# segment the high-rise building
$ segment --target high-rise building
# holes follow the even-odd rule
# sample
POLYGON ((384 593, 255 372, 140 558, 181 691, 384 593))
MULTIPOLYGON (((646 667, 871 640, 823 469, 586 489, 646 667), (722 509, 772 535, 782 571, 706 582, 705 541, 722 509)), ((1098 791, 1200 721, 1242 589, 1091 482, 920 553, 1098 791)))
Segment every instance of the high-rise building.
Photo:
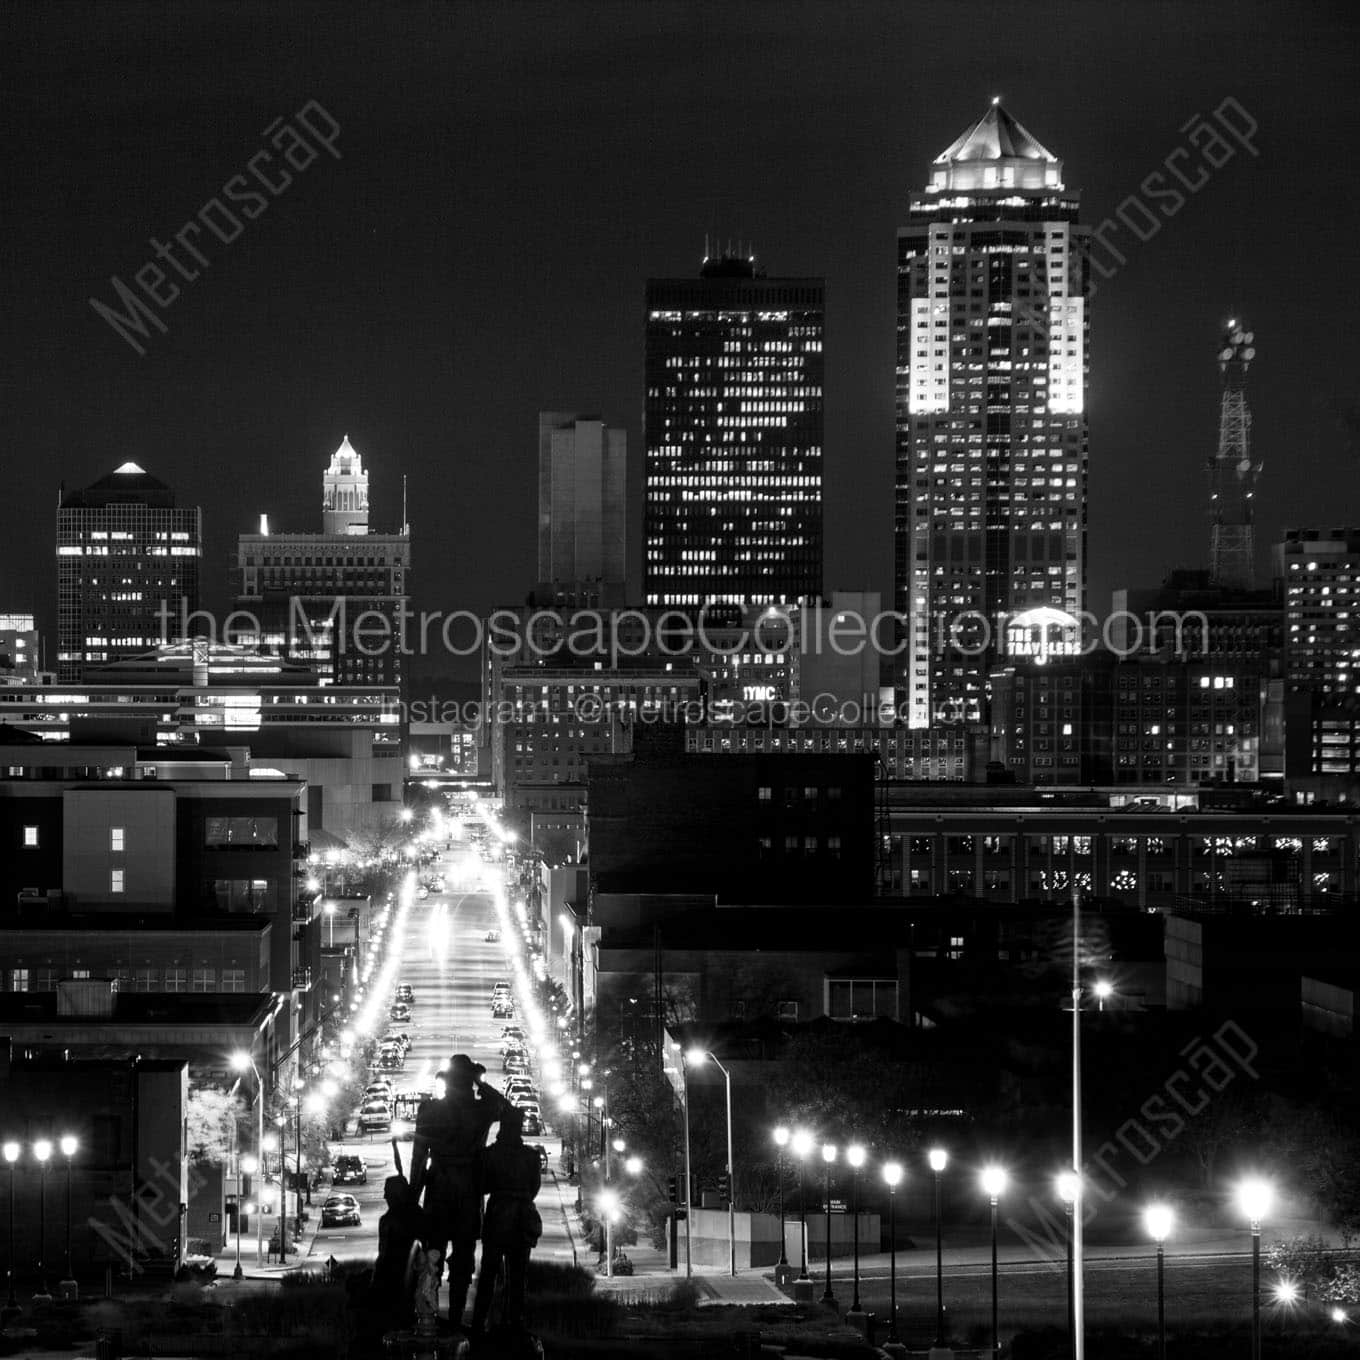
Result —
POLYGON ((1254 335, 1234 319, 1228 321, 1220 341, 1218 360, 1222 383, 1218 445, 1215 456, 1209 460, 1211 537, 1210 548, 1210 578, 1214 585, 1233 590, 1250 590, 1255 582, 1254 487, 1262 465, 1253 460, 1251 446, 1251 415, 1246 396, 1246 374, 1254 354, 1254 335))
POLYGON ((1291 692, 1309 692, 1327 704, 1353 703, 1360 694, 1360 641, 1355 622, 1360 615, 1360 528, 1338 528, 1325 532, 1309 529, 1291 530, 1275 548, 1275 570, 1283 595, 1286 681, 1291 692))
POLYGON ((202 532, 200 508, 177 507, 171 489, 133 462, 127 462, 83 490, 62 493, 57 513, 58 677, 63 682, 80 681, 88 669, 151 649, 163 641, 180 637, 184 621, 198 609, 202 532))
POLYGON ((343 686, 400 686, 403 682, 403 622, 409 599, 410 536, 407 524, 395 533, 370 532, 368 520, 368 475, 347 436, 332 457, 323 479, 323 533, 271 533, 266 516, 262 516, 259 533, 238 536, 237 584, 231 640, 243 645, 273 647, 290 659, 315 665, 325 682, 343 686))
POLYGON ((570 413, 539 412, 539 447, 538 594, 554 599, 569 600, 583 607, 620 604, 626 599, 627 560, 626 555, 627 493, 626 430, 607 427, 600 419, 570 413))
POLYGON ((898 304, 895 607, 909 620, 897 706, 912 727, 984 718, 987 674, 1034 622, 1057 633, 1050 651, 1075 651, 1086 578, 1087 423, 1084 411, 1088 353, 1088 230, 1078 226, 1078 194, 1064 187, 1061 162, 994 101, 988 112, 934 160, 928 186, 911 200, 908 225, 898 231, 898 304))
POLYGON ((646 604, 679 607, 754 603, 786 604, 820 597, 822 582, 822 523, 824 280, 815 278, 766 278, 757 269, 753 257, 706 258, 698 279, 648 281, 646 296, 645 516, 644 591, 646 604))

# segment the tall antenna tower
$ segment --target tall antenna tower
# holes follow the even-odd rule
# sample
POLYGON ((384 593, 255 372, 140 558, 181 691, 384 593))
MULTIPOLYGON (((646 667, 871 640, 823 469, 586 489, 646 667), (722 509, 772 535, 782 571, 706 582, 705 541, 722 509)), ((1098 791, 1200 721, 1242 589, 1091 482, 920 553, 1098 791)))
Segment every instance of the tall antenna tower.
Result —
POLYGON ((1253 461, 1250 442, 1251 416, 1246 396, 1246 373, 1254 354, 1254 333, 1243 328, 1235 318, 1227 321, 1217 354, 1222 385, 1217 453, 1208 462, 1210 490, 1210 578, 1214 584, 1228 589, 1249 590, 1254 586, 1254 487, 1263 464, 1253 461))

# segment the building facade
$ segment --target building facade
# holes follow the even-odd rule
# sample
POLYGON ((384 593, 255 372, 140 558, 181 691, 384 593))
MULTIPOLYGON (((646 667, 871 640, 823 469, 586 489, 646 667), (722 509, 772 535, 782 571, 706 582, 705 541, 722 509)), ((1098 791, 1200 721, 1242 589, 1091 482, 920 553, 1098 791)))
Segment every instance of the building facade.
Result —
POLYGON ((599 419, 568 413, 539 412, 538 551, 538 596, 558 600, 568 600, 584 605, 620 606, 627 600, 627 467, 626 430, 608 427, 599 419))
POLYGON ((62 493, 57 513, 58 651, 57 672, 60 682, 79 682, 92 669, 183 635, 184 624, 198 608, 202 536, 201 511, 196 507, 177 507, 171 489, 133 462, 128 462, 83 490, 62 493))
POLYGON ((697 608, 705 604, 790 603, 820 597, 822 587, 823 361, 825 290, 821 278, 767 279, 757 269, 753 258, 724 257, 705 260, 698 280, 649 280, 646 292, 644 598, 649 605, 697 608))
POLYGON ((401 687, 405 680, 403 646, 409 601, 410 537, 407 525, 395 533, 371 532, 368 517, 368 475, 347 437, 333 455, 323 478, 322 533, 271 533, 265 516, 258 534, 241 535, 238 540, 236 610, 228 640, 245 645, 272 647, 289 659, 317 667, 325 683, 347 686, 374 684, 401 687))
POLYGON ((1040 621, 1057 625, 1056 649, 1071 650, 1085 593, 1086 568, 1088 315, 1087 230, 1078 224, 1078 195, 1063 185, 1062 163, 995 102, 983 117, 935 159, 928 186, 911 200, 909 224, 898 231, 897 422, 895 521, 895 607, 907 619, 906 664, 900 675, 898 705, 911 726, 985 719, 987 675, 1008 650, 1009 620, 1045 609, 1040 621))

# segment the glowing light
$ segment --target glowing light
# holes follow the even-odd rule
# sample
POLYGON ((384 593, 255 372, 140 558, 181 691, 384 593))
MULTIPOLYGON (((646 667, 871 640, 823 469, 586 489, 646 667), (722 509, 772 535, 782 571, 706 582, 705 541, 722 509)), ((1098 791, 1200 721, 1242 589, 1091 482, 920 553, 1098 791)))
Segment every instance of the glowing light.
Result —
POLYGON ((1164 1204, 1152 1204, 1144 1210, 1144 1225, 1149 1236, 1160 1245, 1171 1232, 1175 1217, 1172 1209, 1164 1204))
POLYGON ((1006 1189, 1009 1178, 1007 1172, 1002 1168, 996 1165, 990 1165, 982 1170, 980 1177, 980 1183, 985 1194, 994 1199, 998 1198, 1006 1189))
POLYGON ((851 1166, 857 1170, 864 1166, 867 1155, 865 1148, 860 1145, 852 1145, 846 1149, 846 1159, 851 1166))
POLYGON ((903 1169, 900 1163, 894 1162, 887 1162, 882 1169, 883 1179, 893 1191, 899 1185, 903 1178, 903 1169))
POLYGON ((791 1132, 787 1127, 782 1125, 776 1127, 773 1131, 773 1138, 776 1143, 781 1149, 787 1146, 791 1137, 791 1132))
POLYGON ((77 1139, 72 1135, 67 1134, 61 1137, 59 1146, 63 1155, 69 1158, 73 1156, 77 1150, 78 1144, 77 1139))
POLYGON ((1057 1178, 1057 1192, 1059 1196, 1065 1203, 1070 1204, 1074 1203, 1080 1191, 1080 1177, 1076 1172, 1069 1170, 1059 1174, 1057 1178))
POLYGON ((1273 1187, 1268 1181, 1258 1177, 1250 1177, 1238 1184, 1235 1196, 1239 1209, 1255 1226, 1268 1215, 1275 1199, 1273 1187))
POLYGON ((928 1156, 928 1162, 932 1171, 939 1173, 944 1171, 948 1162, 948 1154, 945 1149, 937 1147, 930 1150, 928 1156))

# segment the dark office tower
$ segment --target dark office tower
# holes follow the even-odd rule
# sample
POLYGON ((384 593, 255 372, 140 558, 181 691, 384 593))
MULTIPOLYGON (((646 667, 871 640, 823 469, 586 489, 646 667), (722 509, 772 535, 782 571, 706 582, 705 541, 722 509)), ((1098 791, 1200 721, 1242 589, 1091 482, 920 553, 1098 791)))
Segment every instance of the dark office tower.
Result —
POLYGON ((1005 656, 1049 656, 1076 650, 1086 577, 1087 427, 1084 405, 1088 350, 1086 229, 1078 226, 1078 194, 1063 187, 1061 162, 995 103, 979 121, 935 159, 928 186, 911 200, 908 226, 899 229, 895 561, 896 608, 909 618, 897 703, 911 727, 984 718, 988 672, 1005 656))
POLYGON ((538 598, 573 604, 580 608, 621 605, 627 601, 626 577, 627 467, 626 431, 607 427, 599 418, 571 413, 539 412, 539 442, 538 598))
POLYGON ((57 671, 60 683, 81 682, 89 669, 145 652, 165 641, 180 638, 183 624, 198 607, 201 546, 201 509, 176 507, 172 489, 130 461, 82 491, 62 492, 57 515, 58 637, 57 671))
POLYGON ((757 271, 753 257, 706 258, 698 279, 647 282, 645 453, 644 596, 648 605, 691 607, 707 604, 790 603, 820 597, 822 584, 823 349, 825 288, 823 279, 769 279, 757 271))

